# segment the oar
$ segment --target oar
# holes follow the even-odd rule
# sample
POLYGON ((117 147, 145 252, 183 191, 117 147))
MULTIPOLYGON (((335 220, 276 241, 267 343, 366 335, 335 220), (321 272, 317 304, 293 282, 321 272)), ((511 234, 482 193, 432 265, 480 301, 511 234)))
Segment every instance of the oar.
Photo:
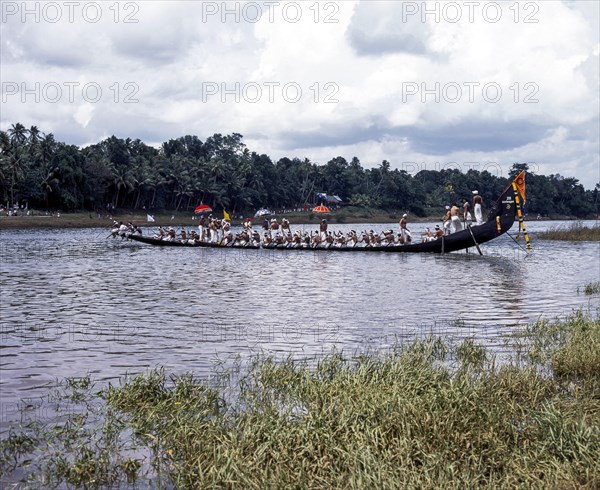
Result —
POLYGON ((484 255, 483 254, 475 238, 470 225, 469 224, 468 228, 471 235, 473 239, 473 241, 480 255, 484 255))

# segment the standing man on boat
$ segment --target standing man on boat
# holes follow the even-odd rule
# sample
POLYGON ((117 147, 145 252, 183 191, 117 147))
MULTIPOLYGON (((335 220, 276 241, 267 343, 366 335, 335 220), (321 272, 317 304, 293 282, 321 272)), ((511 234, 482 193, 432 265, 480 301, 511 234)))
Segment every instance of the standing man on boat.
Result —
POLYGON ((411 236, 410 232, 407 228, 407 215, 405 212, 399 222, 401 236, 402 240, 402 243, 409 243, 411 240, 411 236))
POLYGON ((210 218, 209 216, 210 220, 209 224, 210 242, 212 243, 216 243, 218 239, 218 234, 216 222, 216 218, 210 218))
POLYGON ((482 205, 483 201, 477 190, 472 191, 472 192, 474 196, 473 200, 474 208, 474 212, 477 226, 483 224, 482 205))
POLYGON ((442 219, 443 223, 443 227, 444 235, 449 235, 451 232, 451 216, 450 211, 451 209, 449 205, 445 205, 445 213, 442 219))
POLYGON ((198 225, 200 240, 202 240, 203 242, 205 235, 205 229, 206 219, 204 215, 201 215, 199 219, 199 223, 198 225))
POLYGON ((465 227, 471 224, 472 222, 471 206, 468 200, 464 198, 463 199, 463 222, 465 226, 465 227))
POLYGON ((321 221, 320 226, 320 232, 321 240, 325 240, 327 237, 327 230, 328 226, 327 221, 324 217, 321 221))
POLYGON ((453 204, 450 210, 452 233, 454 233, 462 230, 462 225, 459 216, 459 209, 457 205, 453 204))

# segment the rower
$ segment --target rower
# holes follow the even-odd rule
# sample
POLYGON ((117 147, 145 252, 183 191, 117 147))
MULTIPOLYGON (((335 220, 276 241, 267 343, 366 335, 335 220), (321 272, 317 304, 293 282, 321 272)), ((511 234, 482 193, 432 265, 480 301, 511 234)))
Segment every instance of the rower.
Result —
POLYGON ((326 244, 327 248, 329 248, 333 245, 334 241, 334 238, 331 231, 329 231, 326 236, 325 239, 326 244))
POLYGON ((310 245, 314 248, 317 248, 320 244, 322 241, 321 235, 319 232, 315 231, 312 234, 311 239, 312 245, 310 245))
POLYGON ((302 238, 299 232, 297 231, 296 231, 293 236, 293 244, 294 248, 300 248, 302 244, 302 238))
POLYGON ((224 232, 224 235, 222 243, 226 246, 232 246, 235 242, 235 240, 233 234, 231 230, 224 232))
MULTIPOLYGON (((285 242, 287 247, 289 247, 291 246, 293 242, 293 238, 291 233, 288 227, 288 230, 286 234, 285 235, 285 242)), ((283 225, 282 226, 283 228, 283 225)))
POLYGON ((370 235, 365 231, 363 231, 362 234, 362 242, 366 243, 365 244, 365 247, 369 247, 370 245, 370 235))
POLYGON ((246 231, 242 230, 240 233, 236 233, 235 236, 235 243, 241 246, 246 246, 248 241, 249 237, 246 231))
POLYGON ((358 241, 357 239, 356 232, 353 230, 351 230, 347 235, 347 241, 346 239, 347 246, 349 246, 354 247, 358 241))
POLYGON ((422 235, 422 243, 428 242, 433 240, 434 238, 434 236, 430 229, 431 228, 426 228, 425 232, 422 235))
POLYGON ((272 218, 271 220, 270 227, 271 237, 274 238, 275 238, 279 230, 279 224, 276 218, 272 218))
POLYGON ((269 233, 270 232, 265 231, 264 233, 262 242, 263 246, 270 246, 272 242, 272 239, 269 233))
POLYGON ((384 237, 387 243, 385 244, 389 245, 393 245, 395 242, 394 238, 394 234, 393 230, 388 230, 384 232, 384 237))
POLYGON ((378 233, 374 233, 371 238, 371 242, 373 245, 374 246, 380 246, 381 244, 381 238, 379 234, 378 233))

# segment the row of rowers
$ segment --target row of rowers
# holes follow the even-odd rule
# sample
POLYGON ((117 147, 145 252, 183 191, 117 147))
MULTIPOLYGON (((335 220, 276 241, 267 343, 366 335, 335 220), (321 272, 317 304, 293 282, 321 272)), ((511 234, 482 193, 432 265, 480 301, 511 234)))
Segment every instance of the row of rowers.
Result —
MULTIPOLYGON (((269 229, 262 232, 253 229, 250 221, 245 222, 241 231, 237 233, 232 232, 230 224, 226 221, 221 220, 220 228, 199 225, 199 234, 194 230, 189 233, 182 227, 179 233, 171 227, 167 230, 161 227, 156 237, 165 240, 178 240, 191 243, 199 241, 208 242, 229 246, 234 245, 304 247, 329 247, 380 246, 401 245, 412 242, 412 236, 408 228, 401 228, 400 232, 396 233, 391 229, 378 233, 372 230, 358 233, 354 230, 345 233, 341 231, 333 232, 327 229, 327 223, 324 219, 320 225, 319 229, 311 232, 297 230, 292 232, 289 227, 289 221, 275 228, 276 221, 270 220, 269 229)), ((438 224, 434 231, 426 230, 421 237, 422 242, 434 240, 444 235, 438 224)))

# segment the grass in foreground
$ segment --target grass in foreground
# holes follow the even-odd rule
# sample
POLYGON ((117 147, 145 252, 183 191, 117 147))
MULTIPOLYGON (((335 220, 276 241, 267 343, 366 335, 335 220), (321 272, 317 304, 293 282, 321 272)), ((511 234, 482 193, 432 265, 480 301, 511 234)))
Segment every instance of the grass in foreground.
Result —
POLYGON ((600 241, 600 226, 587 227, 580 222, 574 222, 568 227, 554 227, 544 232, 537 234, 537 238, 551 240, 578 241, 600 241))
POLYGON ((71 415, 64 423, 16 432, 3 442, 2 467, 7 474, 29 459, 30 477, 43 480, 45 488, 67 483, 77 487, 103 487, 145 479, 179 488, 600 488, 600 322, 578 314, 562 322, 537 322, 515 340, 522 355, 511 365, 496 366, 489 352, 469 339, 454 348, 437 339, 418 341, 389 352, 347 357, 335 351, 313 364, 291 360, 276 362, 268 356, 258 356, 247 370, 239 372, 233 387, 237 396, 231 399, 226 388, 210 386, 191 376, 168 377, 161 369, 133 378, 94 394, 88 380, 71 380, 66 393, 75 401, 103 399, 100 421, 87 425, 83 415, 71 415))

